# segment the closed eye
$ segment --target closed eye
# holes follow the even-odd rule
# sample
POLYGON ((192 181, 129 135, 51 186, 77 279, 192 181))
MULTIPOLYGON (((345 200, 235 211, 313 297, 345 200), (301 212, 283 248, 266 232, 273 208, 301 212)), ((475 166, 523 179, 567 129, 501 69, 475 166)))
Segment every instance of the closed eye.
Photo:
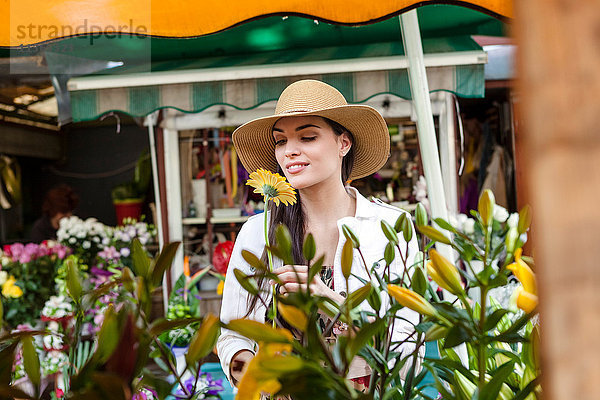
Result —
POLYGON ((285 139, 277 139, 279 140, 275 140, 275 146, 279 146, 285 143, 285 139))
POLYGON ((310 137, 303 137, 302 140, 305 141, 312 141, 316 139, 317 137, 318 136, 314 136, 310 137))

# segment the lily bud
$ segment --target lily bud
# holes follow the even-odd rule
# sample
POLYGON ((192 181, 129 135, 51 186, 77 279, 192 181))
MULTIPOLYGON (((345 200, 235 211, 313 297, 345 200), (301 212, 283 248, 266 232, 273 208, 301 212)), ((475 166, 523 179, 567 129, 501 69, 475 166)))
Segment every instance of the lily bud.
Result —
POLYGON ((440 254, 434 249, 430 249, 429 254, 431 260, 427 265, 429 274, 435 282, 443 288, 456 295, 463 294, 463 289, 460 274, 458 270, 450 261, 440 254))
POLYGON ((394 297, 398 303, 405 307, 409 308, 425 316, 436 317, 438 316, 436 309, 425 299, 414 291, 391 284, 388 284, 388 293, 394 297))
POLYGON ((425 336, 425 340, 428 341, 432 341, 441 339, 445 337, 448 331, 448 328, 441 325, 435 324, 434 324, 426 331, 425 336))
POLYGON ((483 223, 485 227, 491 226, 493 219, 493 212, 495 203, 495 199, 492 191, 488 189, 484 190, 479 199, 478 206, 478 210, 481 217, 483 223))
POLYGON ((418 226, 422 226, 427 225, 428 219, 427 212, 425 208, 422 203, 418 203, 416 207, 415 213, 415 217, 416 225, 418 226))

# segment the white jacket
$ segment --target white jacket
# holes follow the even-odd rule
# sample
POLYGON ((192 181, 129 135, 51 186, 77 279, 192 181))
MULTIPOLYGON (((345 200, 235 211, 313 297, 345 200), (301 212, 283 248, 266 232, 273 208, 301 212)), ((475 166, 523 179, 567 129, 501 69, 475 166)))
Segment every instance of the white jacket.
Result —
MULTIPOLYGON (((358 237, 361 251, 369 268, 379 260, 379 273, 383 274, 384 265, 383 257, 385 246, 388 242, 382 231, 380 221, 385 220, 393 226, 397 219, 404 211, 379 201, 371 202, 361 195, 354 187, 345 188, 351 196, 356 198, 356 213, 354 217, 345 217, 337 221, 339 237, 334 259, 334 283, 335 291, 344 295, 352 292, 363 285, 359 280, 351 276, 348 289, 341 271, 341 253, 345 240, 342 230, 342 225, 348 225, 358 237)), ((232 271, 236 267, 248 275, 253 273, 250 266, 242 257, 241 252, 244 248, 260 257, 264 248, 264 217, 262 213, 249 218, 238 234, 230 261, 224 288, 220 317, 222 322, 227 323, 232 320, 242 318, 246 315, 248 294, 239 284, 232 271)), ((246 349, 256 353, 257 343, 233 331, 223 329, 217 343, 217 350, 223 370, 230 380, 229 367, 232 358, 238 351, 246 349)), ((397 318, 394 324, 393 341, 401 341, 414 331, 413 324, 397 318)), ((368 280, 362 259, 355 249, 351 273, 368 280)), ((411 266, 418 251, 418 243, 413 229, 413 238, 409 243, 408 250, 407 267, 411 266)), ((404 267, 396 249, 396 257, 390 268, 392 280, 402 275, 404 267)), ((253 311, 249 314, 250 318, 264 323, 265 306, 259 301, 253 311)), ((415 324, 418 324, 418 313, 403 307, 397 315, 415 324)), ((414 343, 405 343, 400 348, 403 354, 411 353, 414 349, 414 343)), ((405 255, 406 243, 400 233, 399 240, 403 255, 405 255)), ((388 307, 387 296, 382 296, 382 311, 388 307)), ((275 257, 273 261, 275 269, 282 266, 282 261, 275 257)), ((400 373, 403 378, 410 367, 407 362, 400 373)), ((371 310, 366 301, 360 307, 371 310)), ((270 295, 264 300, 269 305, 270 295)), ((421 354, 418 361, 420 365, 421 354)), ((424 346, 420 349, 424 352, 424 346)))

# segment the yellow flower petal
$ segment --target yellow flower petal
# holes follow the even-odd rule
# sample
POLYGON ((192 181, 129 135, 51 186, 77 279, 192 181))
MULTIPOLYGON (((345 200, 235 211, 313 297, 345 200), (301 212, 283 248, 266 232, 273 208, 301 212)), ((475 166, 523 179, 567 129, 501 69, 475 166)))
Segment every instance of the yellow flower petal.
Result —
POLYGON ((250 174, 250 178, 245 184, 255 188, 254 193, 258 193, 271 200, 278 206, 281 201, 286 205, 294 204, 296 201, 295 191, 287 181, 282 176, 263 169, 258 169, 258 170, 250 174))
POLYGON ((537 306, 539 302, 538 296, 523 289, 520 287, 516 290, 518 291, 517 302, 517 306, 521 309, 527 313, 531 313, 537 306))
POLYGON ((527 264, 521 259, 522 249, 520 248, 514 252, 515 261, 507 267, 510 271, 512 271, 523 286, 524 290, 532 294, 537 296, 537 286, 535 278, 535 274, 527 264))

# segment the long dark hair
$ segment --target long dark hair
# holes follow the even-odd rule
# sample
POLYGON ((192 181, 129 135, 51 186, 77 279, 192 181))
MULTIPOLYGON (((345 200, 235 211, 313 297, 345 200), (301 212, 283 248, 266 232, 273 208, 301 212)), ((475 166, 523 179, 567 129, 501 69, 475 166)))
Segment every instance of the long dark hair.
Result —
MULTIPOLYGON (((271 201, 268 207, 270 214, 268 225, 268 235, 270 243, 275 243, 275 229, 280 224, 286 225, 292 238, 292 255, 296 265, 305 265, 307 261, 304 259, 302 249, 305 232, 305 216, 302 205, 301 196, 297 192, 297 201, 294 205, 277 207, 271 201)), ((351 174, 354 163, 354 146, 351 146, 348 152, 342 160, 341 179, 344 184, 348 181, 351 174)), ((352 143, 354 143, 354 138, 351 132, 338 123, 325 117, 321 117, 332 129, 338 137, 345 133, 348 135, 352 143)), ((258 296, 248 295, 248 303, 246 318, 257 304, 258 296)), ((263 276, 258 279, 258 287, 264 290, 266 286, 264 280, 263 276)), ((267 252, 263 251, 261 258, 264 265, 268 265, 268 259, 267 252)), ((283 171, 279 165, 277 172, 283 176, 283 171)))

